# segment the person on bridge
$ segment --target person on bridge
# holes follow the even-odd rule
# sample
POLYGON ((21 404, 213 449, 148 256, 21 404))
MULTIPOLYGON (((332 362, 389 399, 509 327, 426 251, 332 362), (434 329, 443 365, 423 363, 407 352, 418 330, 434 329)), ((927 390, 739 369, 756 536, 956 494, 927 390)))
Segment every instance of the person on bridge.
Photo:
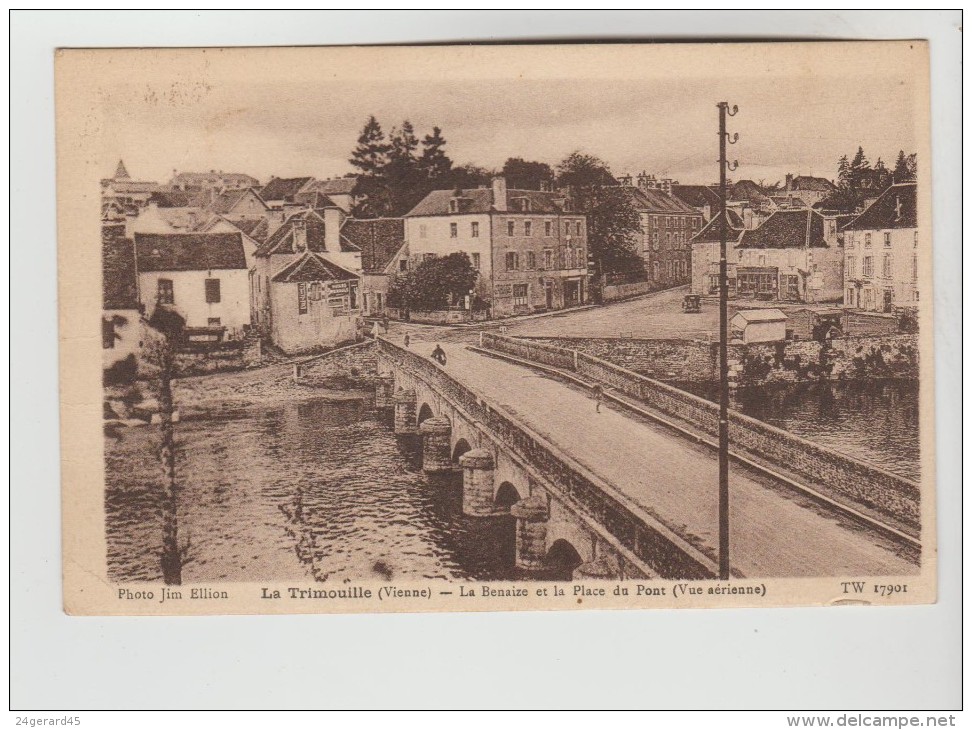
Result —
POLYGON ((407 332, 404 337, 404 344, 405 348, 408 348, 410 344, 410 336, 407 332))
POLYGON ((604 394, 602 386, 599 384, 595 384, 592 390, 593 396, 595 400, 596 406, 596 412, 600 414, 600 409, 604 394))
POLYGON ((444 366, 446 365, 446 355, 444 351, 439 344, 436 344, 435 348, 431 354, 431 358, 439 363, 444 366))

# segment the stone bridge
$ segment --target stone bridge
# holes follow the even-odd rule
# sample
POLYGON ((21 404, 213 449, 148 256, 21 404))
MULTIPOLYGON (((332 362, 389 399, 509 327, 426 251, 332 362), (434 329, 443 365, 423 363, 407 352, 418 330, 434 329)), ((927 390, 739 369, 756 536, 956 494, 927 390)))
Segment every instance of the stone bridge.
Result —
POLYGON ((463 512, 478 518, 510 513, 516 520, 516 564, 520 569, 541 571, 553 564, 573 566, 573 578, 710 578, 718 575, 716 563, 608 483, 586 469, 568 454, 494 402, 472 390, 429 359, 384 338, 378 338, 377 407, 394 409, 394 432, 421 436, 423 468, 426 472, 463 471, 463 512))

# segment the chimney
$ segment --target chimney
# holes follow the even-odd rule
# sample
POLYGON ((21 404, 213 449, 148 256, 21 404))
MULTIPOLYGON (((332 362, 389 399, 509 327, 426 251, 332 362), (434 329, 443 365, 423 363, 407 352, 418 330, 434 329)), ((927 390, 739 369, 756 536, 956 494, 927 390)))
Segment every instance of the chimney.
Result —
POLYGON ((747 206, 743 210, 743 216, 744 228, 747 230, 753 230, 753 211, 751 207, 747 206))
POLYGON ((191 231, 195 230, 197 225, 198 219, 196 211, 192 210, 187 213, 187 230, 191 231))
POLYGON ((505 177, 497 176, 492 179, 493 206, 496 211, 507 212, 507 189, 505 177))
POLYGON ((648 189, 648 177, 645 171, 643 171, 637 175, 637 183, 639 188, 644 189, 648 189))
POLYGON ((337 253, 341 251, 340 240, 340 229, 343 222, 343 212, 340 208, 334 207, 329 207, 324 209, 323 214, 325 225, 325 247, 328 252, 333 253, 337 253))
POLYGON ((788 173, 785 177, 785 188, 786 192, 792 191, 793 187, 793 175, 788 173))
POLYGON ((304 253, 307 249, 306 220, 302 218, 295 217, 292 222, 292 226, 294 241, 295 253, 304 253))

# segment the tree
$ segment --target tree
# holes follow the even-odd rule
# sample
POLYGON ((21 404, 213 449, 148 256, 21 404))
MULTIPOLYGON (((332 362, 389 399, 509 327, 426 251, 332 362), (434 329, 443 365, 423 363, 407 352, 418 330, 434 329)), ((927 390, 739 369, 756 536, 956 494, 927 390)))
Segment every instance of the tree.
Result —
POLYGON ((358 139, 357 147, 353 151, 349 161, 351 165, 358 169, 363 176, 380 176, 388 161, 388 157, 391 147, 385 140, 385 136, 377 119, 372 115, 368 119, 358 139))
MULTIPOLYGON (((466 164, 457 167, 453 167, 447 178, 448 188, 469 189, 489 185, 494 174, 493 171, 471 164, 466 164)), ((436 187, 443 189, 442 184, 436 187)))
POLYGON ((461 302, 473 290, 478 276, 477 272, 473 267, 467 254, 463 252, 456 252, 443 257, 436 257, 422 261, 413 272, 400 272, 389 285, 388 298, 389 305, 403 309, 429 311, 440 310, 461 302))
POLYGON ((392 215, 403 215, 413 208, 430 190, 428 179, 416 154, 419 144, 410 121, 405 120, 400 128, 394 129, 391 135, 390 150, 387 163, 381 172, 388 192, 388 206, 392 215))
POLYGON ((422 151, 419 161, 420 167, 426 175, 431 189, 437 189, 450 173, 453 163, 444 150, 446 141, 442 136, 440 127, 433 126, 432 134, 424 137, 422 141, 422 151))
POLYGON ((861 184, 867 172, 871 169, 868 161, 861 146, 859 146, 858 150, 850 164, 848 174, 848 178, 851 188, 856 190, 861 188, 861 184))
POLYGON ((850 181, 849 176, 850 164, 847 155, 843 155, 839 159, 837 169, 838 188, 850 188, 850 181))
POLYGON ((553 182, 554 176, 552 168, 546 163, 535 161, 527 161, 522 158, 507 158, 502 170, 502 174, 506 179, 508 187, 514 189, 537 190, 548 189, 553 182))
POLYGON ((644 263, 635 246, 635 236, 640 230, 640 217, 632 202, 629 191, 618 185, 604 162, 596 157, 574 151, 558 165, 558 185, 569 189, 576 210, 587 215, 587 236, 589 252, 595 263, 595 276, 613 280, 635 280, 645 278, 644 263))

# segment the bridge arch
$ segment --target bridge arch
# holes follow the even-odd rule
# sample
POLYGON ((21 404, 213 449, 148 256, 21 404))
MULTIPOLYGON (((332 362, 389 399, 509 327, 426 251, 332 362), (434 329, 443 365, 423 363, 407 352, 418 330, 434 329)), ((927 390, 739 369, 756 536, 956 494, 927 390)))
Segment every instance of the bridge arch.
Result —
POLYGON ((504 510, 508 510, 512 505, 520 501, 522 497, 515 485, 508 481, 504 481, 499 486, 496 492, 494 499, 495 506, 504 510))
POLYGON ((420 408, 418 412, 416 421, 417 425, 421 425, 423 421, 427 420, 435 415, 431 407, 428 403, 423 403, 420 408))
POLYGON ((458 463, 461 456, 472 449, 472 448, 465 438, 459 438, 455 444, 452 453, 452 459, 454 463, 458 463))
POLYGON ((573 544, 564 539, 557 539, 549 547, 545 560, 545 565, 554 575, 556 579, 567 580, 572 578, 573 571, 584 562, 580 554, 573 544))

